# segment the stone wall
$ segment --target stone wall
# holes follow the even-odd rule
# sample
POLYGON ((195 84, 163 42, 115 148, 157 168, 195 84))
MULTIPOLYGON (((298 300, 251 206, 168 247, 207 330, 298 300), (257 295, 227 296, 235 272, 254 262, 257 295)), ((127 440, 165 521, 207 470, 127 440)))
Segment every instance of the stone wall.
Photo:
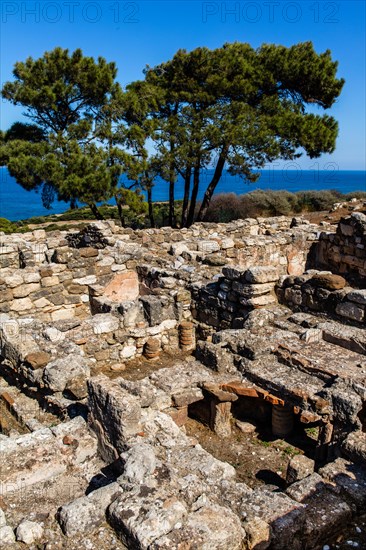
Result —
POLYGON ((366 321, 366 290, 356 289, 346 286, 346 282, 343 277, 327 272, 318 272, 310 269, 310 271, 298 277, 282 277, 276 287, 276 291, 280 302, 289 306, 293 309, 307 311, 316 312, 329 315, 344 322, 345 321, 358 324, 365 325, 366 321))
POLYGON ((193 307, 193 316, 199 322, 221 330, 229 328, 242 328, 250 312, 256 309, 276 304, 277 300, 274 290, 279 276, 279 269, 271 266, 258 266, 244 270, 239 267, 223 267, 223 276, 208 285, 192 285, 193 307))
POLYGON ((174 230, 170 229, 135 231, 117 226, 114 222, 100 222, 93 224, 81 238, 68 235, 64 230, 47 233, 43 230, 36 230, 31 233, 6 235, 0 233, 0 313, 10 313, 14 318, 31 316, 46 322, 77 318, 82 319, 87 317, 91 310, 95 313, 111 310, 105 300, 100 300, 100 289, 106 286, 117 273, 136 269, 137 265, 146 264, 151 267, 164 268, 166 288, 177 285, 177 279, 209 279, 225 265, 235 265, 243 270, 258 265, 270 265, 278 268, 280 274, 299 274, 303 272, 307 263, 308 253, 317 236, 317 227, 306 225, 291 229, 291 219, 284 217, 277 218, 240 220, 227 224, 196 224, 189 229, 174 230), (101 237, 94 242, 95 234, 99 232, 101 237))
POLYGON ((320 234, 319 242, 317 246, 316 265, 320 268, 330 270, 334 273, 340 274, 350 281, 365 287, 366 267, 366 215, 359 212, 355 212, 349 218, 342 218, 337 228, 336 233, 324 232, 320 234))

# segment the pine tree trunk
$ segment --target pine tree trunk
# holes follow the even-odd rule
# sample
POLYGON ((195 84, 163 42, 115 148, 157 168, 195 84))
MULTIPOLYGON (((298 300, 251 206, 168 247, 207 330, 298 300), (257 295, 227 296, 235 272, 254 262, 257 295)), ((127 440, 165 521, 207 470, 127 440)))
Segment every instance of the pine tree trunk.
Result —
POLYGON ((102 220, 106 219, 104 217, 98 209, 95 203, 89 203, 88 206, 91 210, 93 214, 97 220, 102 220))
POLYGON ((124 229, 125 225, 125 220, 122 205, 122 201, 115 196, 116 205, 117 205, 118 214, 122 228, 123 227, 124 229))
POLYGON ((203 221, 207 212, 212 197, 217 185, 220 180, 225 164, 227 154, 229 147, 225 146, 222 150, 219 157, 215 170, 213 177, 206 190, 199 212, 197 217, 197 221, 203 221))
POLYGON ((189 200, 190 190, 191 170, 191 166, 188 166, 186 170, 185 176, 184 191, 184 197, 183 202, 182 213, 181 226, 186 228, 188 217, 189 200))
POLYGON ((194 170, 193 187, 191 196, 189 212, 187 223, 188 227, 192 225, 194 221, 194 217, 195 213, 197 199, 199 187, 200 169, 200 160, 199 158, 194 170))
POLYGON ((172 228, 173 227, 175 226, 175 208, 174 193, 174 189, 175 183, 171 173, 169 184, 169 224, 172 228))
POLYGON ((150 223, 151 228, 155 228, 155 222, 153 209, 152 198, 152 186, 148 185, 150 186, 147 186, 147 190, 148 208, 148 212, 150 223))

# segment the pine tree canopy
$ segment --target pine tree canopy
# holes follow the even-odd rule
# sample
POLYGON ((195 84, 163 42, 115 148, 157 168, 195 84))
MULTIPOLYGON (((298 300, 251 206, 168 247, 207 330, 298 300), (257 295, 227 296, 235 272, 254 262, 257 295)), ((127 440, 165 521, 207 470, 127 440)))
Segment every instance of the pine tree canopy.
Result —
POLYGON ((190 52, 179 50, 170 61, 144 70, 144 79, 131 83, 124 93, 116 81, 117 67, 100 57, 96 60, 84 56, 79 49, 72 53, 58 47, 37 60, 29 59, 15 64, 13 81, 5 83, 1 95, 16 105, 22 105, 31 124, 17 123, 2 136, 0 160, 26 189, 41 188, 46 203, 55 198, 72 201, 80 200, 91 205, 115 196, 117 201, 123 199, 119 187, 119 176, 123 172, 133 180, 132 187, 148 189, 149 200, 158 175, 169 182, 170 225, 177 223, 174 210, 175 186, 178 177, 183 177, 185 189, 181 225, 190 225, 196 219, 203 221, 213 194, 225 168, 248 182, 258 179, 258 170, 276 159, 293 160, 305 153, 312 159, 334 151, 339 127, 335 119, 322 111, 330 109, 341 93, 345 80, 337 78, 337 62, 333 61, 329 50, 318 54, 310 41, 289 47, 266 43, 256 50, 248 44, 236 42, 211 50, 203 46, 190 52), (211 181, 206 182, 204 198, 197 213, 197 197, 202 185, 202 169, 214 168, 211 181))

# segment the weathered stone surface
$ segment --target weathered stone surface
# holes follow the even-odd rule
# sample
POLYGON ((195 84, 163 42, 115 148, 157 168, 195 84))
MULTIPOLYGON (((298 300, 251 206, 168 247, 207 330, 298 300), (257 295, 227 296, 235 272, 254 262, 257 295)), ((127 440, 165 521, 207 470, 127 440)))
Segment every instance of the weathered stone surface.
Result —
POLYGON ((146 492, 143 485, 139 493, 133 492, 124 494, 116 499, 110 506, 108 510, 108 518, 110 522, 116 530, 124 544, 128 546, 141 548, 141 550, 148 550, 154 541, 167 534, 184 521, 187 516, 187 507, 175 495, 166 493, 159 493, 159 491, 146 487, 146 492))
POLYGON ((6 445, 2 440, 0 454, 0 470, 1 474, 0 485, 0 492, 3 496, 9 493, 17 493, 26 487, 40 483, 55 478, 83 462, 96 456, 97 444, 95 438, 90 435, 84 420, 80 416, 52 429, 44 428, 35 431, 29 434, 19 436, 15 438, 8 438, 6 445), (73 445, 66 445, 62 439, 67 435, 72 438, 73 445))
POLYGON ((365 314, 365 310, 362 308, 357 306, 355 303, 346 301, 337 305, 336 310, 337 314, 350 319, 361 322, 364 320, 365 314))
POLYGON ((232 550, 238 550, 242 547, 245 534, 241 526, 238 518, 227 508, 208 503, 189 515, 182 526, 172 530, 170 533, 155 540, 151 546, 151 550, 170 550, 173 548, 193 548, 202 549, 209 548, 215 550, 229 549, 232 550))
POLYGON ((0 528, 0 548, 2 548, 6 549, 14 544, 15 544, 15 535, 12 528, 9 526, 4 526, 0 528))
POLYGON ((361 431, 356 431, 349 434, 344 442, 342 446, 342 450, 346 457, 357 463, 361 463, 361 464, 366 462, 366 434, 361 431))
POLYGON ((190 250, 189 249, 185 241, 180 242, 172 243, 172 244, 170 248, 170 253, 175 256, 181 256, 183 252, 187 252, 190 250))
POLYGON ((111 381, 104 376, 99 376, 88 380, 89 406, 91 411, 90 418, 91 426, 98 436, 99 444, 101 455, 108 463, 112 462, 116 460, 121 452, 125 451, 127 443, 132 436, 134 436, 141 431, 141 406, 138 398, 130 394, 115 381, 111 381))
POLYGON ((356 290, 352 291, 347 294, 347 300, 363 305, 366 305, 366 289, 362 289, 364 290, 356 290))
POLYGON ((162 303, 158 297, 154 296, 145 296, 141 298, 141 299, 149 326, 154 326, 160 324, 164 317, 162 303))
POLYGON ((90 377, 90 367, 89 362, 86 358, 72 354, 49 363, 48 364, 43 373, 43 381, 46 387, 56 392, 58 391, 62 392, 68 384, 72 384, 73 381, 77 381, 77 384, 86 384, 87 379, 90 377))
POLYGON ((303 536, 304 540, 308 540, 313 546, 319 545, 326 542, 345 527, 351 519, 352 514, 349 505, 341 498, 333 493, 332 487, 325 484, 320 476, 314 473, 310 476, 292 485, 286 492, 293 498, 301 502, 306 504, 306 518, 303 536))
POLYGON ((325 341, 332 343, 360 354, 366 355, 366 333, 364 329, 349 326, 345 326, 339 323, 331 322, 320 323, 319 327, 322 331, 322 336, 325 341))
POLYGON ((220 246, 219 245, 216 241, 212 240, 198 240, 197 245, 197 250, 204 253, 209 254, 214 252, 218 252, 220 250, 220 246))
POLYGON ((62 507, 58 513, 58 520, 64 534, 68 537, 72 537, 81 533, 92 533, 101 523, 105 521, 105 515, 107 507, 123 492, 118 482, 114 482, 90 493, 86 496, 81 497, 62 507))
POLYGON ((259 518, 270 526, 272 533, 271 545, 275 548, 281 550, 288 550, 288 538, 291 537, 291 544, 293 549, 301 550, 303 541, 303 532, 305 521, 305 506, 291 499, 283 493, 273 493, 266 490, 257 489, 246 495, 242 502, 242 511, 246 514, 248 523, 252 517, 259 518))
POLYGON ((327 481, 331 482, 333 485, 333 490, 340 496, 355 510, 363 511, 366 503, 366 474, 364 464, 356 464, 342 458, 338 458, 333 462, 331 462, 319 470, 319 474, 327 481))
POLYGON ((22 520, 18 526, 16 530, 16 537, 17 541, 19 541, 29 545, 33 543, 42 537, 44 529, 39 523, 26 520, 22 520))
POLYGON ((153 446, 143 443, 138 443, 132 447, 126 452, 121 454, 121 458, 124 464, 123 478, 125 478, 131 483, 141 483, 146 482, 147 478, 154 473, 157 466, 157 461, 153 446))
POLYGON ((342 277, 338 275, 327 273, 318 273, 313 275, 311 279, 311 284, 320 287, 330 290, 336 290, 344 288, 346 285, 346 280, 342 277))
POLYGON ((107 314, 97 314, 92 317, 92 319, 88 320, 88 324, 93 327, 94 334, 97 335, 115 331, 119 329, 120 324, 119 320, 116 316, 107 314))
POLYGON ((279 277, 279 273, 277 268, 270 266, 256 266, 258 267, 253 267, 249 269, 245 272, 245 280, 251 283, 267 283, 277 281, 279 277))
POLYGON ((242 433, 250 435, 255 433, 256 429, 256 426, 253 424, 249 422, 245 422, 238 420, 236 420, 235 423, 236 426, 242 433))
POLYGON ((287 484, 291 484, 301 480, 312 474, 314 471, 314 461, 310 459, 304 455, 295 455, 290 461, 287 468, 286 479, 287 484))
POLYGON ((180 407, 188 405, 200 400, 203 399, 203 394, 201 388, 192 387, 191 388, 185 389, 176 393, 171 396, 175 406, 180 407))
POLYGON ((229 437, 231 434, 231 402, 215 402, 215 400, 211 400, 211 428, 218 436, 222 438, 229 437))
POLYGON ((208 342, 202 342, 198 341, 196 348, 196 358, 209 368, 213 370, 221 373, 234 371, 233 364, 233 356, 228 351, 213 344, 208 342))
POLYGON ((48 353, 40 351, 41 352, 37 352, 31 353, 25 356, 25 362, 30 365, 30 367, 34 370, 45 367, 51 359, 51 355, 48 353))
POLYGON ((298 502, 304 502, 312 496, 317 495, 321 492, 326 490, 327 487, 322 478, 319 474, 314 472, 309 475, 291 484, 289 488, 286 490, 286 494, 290 496, 293 499, 298 502))
POLYGON ((266 550, 270 546, 272 537, 270 525, 265 521, 257 517, 252 517, 248 520, 244 520, 243 525, 246 535, 245 543, 248 550, 266 550))
POLYGON ((105 287, 103 293, 104 296, 114 302, 132 301, 136 299, 139 295, 139 283, 137 273, 133 271, 126 271, 126 272, 117 274, 113 278, 105 287))
POLYGON ((6 524, 6 519, 4 511, 0 508, 0 528, 4 527, 6 524))

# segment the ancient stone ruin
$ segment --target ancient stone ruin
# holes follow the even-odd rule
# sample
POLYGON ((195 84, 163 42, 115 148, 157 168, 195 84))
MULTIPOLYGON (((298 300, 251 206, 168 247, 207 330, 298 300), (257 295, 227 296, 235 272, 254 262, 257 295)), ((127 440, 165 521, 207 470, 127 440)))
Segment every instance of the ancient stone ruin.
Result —
POLYGON ((363 204, 337 226, 283 217, 239 220, 228 224, 195 224, 189 229, 129 230, 110 222, 97 222, 79 233, 38 231, 0 236, 0 548, 48 549, 238 550, 343 548, 342 539, 361 548, 366 538, 359 526, 366 507, 366 217, 363 204))

